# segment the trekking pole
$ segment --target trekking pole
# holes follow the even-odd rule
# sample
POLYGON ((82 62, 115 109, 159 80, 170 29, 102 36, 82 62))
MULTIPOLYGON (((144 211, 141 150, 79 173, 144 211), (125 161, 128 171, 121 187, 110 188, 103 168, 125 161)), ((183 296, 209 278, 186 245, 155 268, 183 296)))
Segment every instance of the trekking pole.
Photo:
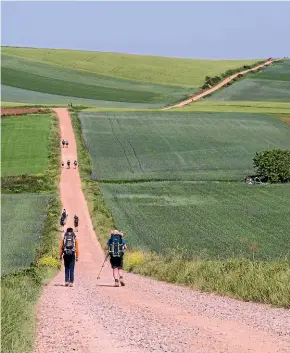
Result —
POLYGON ((98 276, 97 279, 100 279, 100 275, 102 270, 109 255, 110 254, 107 254, 104 260, 103 264, 101 268, 98 276))

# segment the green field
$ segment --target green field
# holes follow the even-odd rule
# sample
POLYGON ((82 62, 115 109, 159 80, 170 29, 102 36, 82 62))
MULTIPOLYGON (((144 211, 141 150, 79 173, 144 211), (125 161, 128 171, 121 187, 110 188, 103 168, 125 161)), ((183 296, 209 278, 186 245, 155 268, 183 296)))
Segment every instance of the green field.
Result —
POLYGON ((252 64, 262 59, 250 60, 213 60, 191 59, 185 59, 151 56, 146 56, 116 53, 94 52, 71 50, 47 49, 24 48, 8 47, 2 47, 2 55, 16 56, 27 59, 74 69, 87 71, 101 75, 117 77, 127 80, 131 80, 144 82, 192 86, 200 86, 204 81, 205 75, 214 76, 223 72, 229 69, 234 69, 247 64, 252 64))
POLYGON ((117 113, 80 113, 80 117, 84 138, 92 158, 93 173, 92 177, 98 180, 218 180, 242 180, 246 173, 252 173, 252 160, 256 151, 271 148, 289 148, 290 144, 289 135, 289 126, 275 118, 261 114, 244 113, 166 112, 161 113, 155 112, 147 113, 143 112, 117 113))
POLYGON ((147 251, 155 251, 161 255, 184 256, 188 258, 225 258, 238 256, 263 259, 283 258, 289 254, 290 239, 287 233, 290 203, 290 189, 289 185, 284 186, 274 185, 255 187, 240 183, 192 182, 150 182, 133 184, 101 184, 101 189, 112 212, 118 228, 125 231, 127 240, 131 247, 147 251))
MULTIPOLYGON (((21 99, 25 99, 28 93, 21 91, 24 90, 45 93, 49 95, 51 99, 59 99, 67 96, 67 101, 71 98, 75 97, 78 99, 92 100, 95 104, 105 104, 101 101, 152 104, 163 104, 178 101, 194 91, 194 87, 187 87, 144 83, 115 78, 116 77, 98 75, 94 73, 72 69, 24 59, 11 56, 2 55, 1 71, 2 75, 2 84, 7 87, 13 87, 21 89, 18 93, 21 99), (54 97, 55 95, 61 97, 54 97), (22 98, 21 93, 24 95, 22 98)), ((4 100, 9 99, 9 93, 13 98, 13 91, 10 93, 6 87, 7 93, 4 94, 4 100)), ((44 99, 49 97, 35 95, 34 99, 44 99)), ((14 100, 18 99, 17 95, 14 100)))
POLYGON ((48 164, 49 146, 49 137, 52 124, 52 117, 48 114, 33 114, 33 115, 5 117, 2 121, 2 137, 1 141, 2 163, 1 170, 2 176, 16 176, 24 174, 32 174, 43 173, 48 164))
POLYGON ((285 60, 279 63, 276 63, 272 66, 260 72, 247 75, 247 77, 235 83, 229 87, 221 89, 204 100, 209 101, 262 101, 285 102, 290 102, 290 60, 285 60))
MULTIPOLYGON (((174 111, 179 111, 212 112, 231 112, 252 113, 275 114, 290 114, 290 102, 278 102, 240 101, 215 101, 203 100, 178 108, 174 108, 174 111)), ((92 111, 97 110, 97 108, 88 108, 84 111, 92 111)))
POLYGON ((16 270, 20 270, 29 266, 35 259, 37 247, 40 243, 45 218, 47 214, 47 208, 50 197, 50 195, 27 194, 12 195, 14 194, 2 194, 1 201, 1 216, 2 220, 1 225, 1 231, 2 237, 1 241, 2 247, 2 254, 1 263, 2 267, 1 272, 5 275, 11 273, 16 270))
POLYGON ((40 105, 63 105, 67 106, 69 102, 72 102, 74 106, 79 105, 96 107, 94 106, 105 107, 115 107, 135 109, 153 108, 157 109, 163 107, 164 104, 133 103, 127 102, 123 102, 105 101, 89 99, 66 96, 63 96, 28 90, 9 86, 1 85, 2 94, 2 98, 3 102, 13 104, 14 101, 17 104, 21 103, 25 104, 40 105))

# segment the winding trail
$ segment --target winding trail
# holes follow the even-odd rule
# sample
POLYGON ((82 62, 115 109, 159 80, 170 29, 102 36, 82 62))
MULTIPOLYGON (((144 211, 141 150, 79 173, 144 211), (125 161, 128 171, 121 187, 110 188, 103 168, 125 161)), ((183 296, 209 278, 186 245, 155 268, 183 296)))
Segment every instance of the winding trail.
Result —
POLYGON ((240 75, 244 75, 250 72, 255 71, 266 66, 268 66, 274 62, 281 61, 278 59, 271 59, 262 64, 258 65, 253 68, 236 73, 228 77, 222 81, 220 83, 209 89, 208 89, 201 93, 195 94, 191 97, 178 103, 174 105, 163 108, 160 110, 167 110, 184 106, 200 99, 210 94, 224 86, 240 75))
MULTIPOLYGON (((69 216, 67 226, 72 226, 74 212, 78 214, 80 221, 78 236, 80 244, 80 257, 76 267, 75 287, 64 287, 64 274, 62 269, 45 288, 38 304, 37 336, 34 353, 148 353, 153 352, 192 353, 290 353, 290 310, 276 309, 263 305, 242 302, 196 291, 183 287, 156 281, 132 274, 125 274, 126 287, 114 288, 111 270, 107 262, 99 281, 97 275, 104 258, 104 254, 94 232, 86 202, 82 191, 78 169, 62 169, 60 185, 60 194, 63 205, 67 209, 69 216)), ((69 140, 69 148, 61 148, 64 162, 69 158, 73 160, 77 154, 76 143, 68 111, 61 108, 55 110, 59 117, 61 133, 61 137, 69 140)))

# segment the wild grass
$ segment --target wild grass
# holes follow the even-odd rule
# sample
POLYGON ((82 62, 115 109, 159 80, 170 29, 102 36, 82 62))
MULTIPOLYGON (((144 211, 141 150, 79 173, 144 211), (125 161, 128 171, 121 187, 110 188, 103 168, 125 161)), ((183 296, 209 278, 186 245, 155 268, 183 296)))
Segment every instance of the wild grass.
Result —
POLYGON ((208 292, 212 292, 243 300, 262 303, 280 307, 290 308, 289 286, 290 266, 290 261, 282 260, 269 262, 252 260, 240 258, 235 258, 224 260, 210 260, 206 261, 198 259, 191 261, 163 257, 159 255, 146 253, 139 257, 139 261, 131 263, 129 255, 127 268, 132 272, 151 277, 160 280, 178 284, 184 284, 194 289, 208 292))

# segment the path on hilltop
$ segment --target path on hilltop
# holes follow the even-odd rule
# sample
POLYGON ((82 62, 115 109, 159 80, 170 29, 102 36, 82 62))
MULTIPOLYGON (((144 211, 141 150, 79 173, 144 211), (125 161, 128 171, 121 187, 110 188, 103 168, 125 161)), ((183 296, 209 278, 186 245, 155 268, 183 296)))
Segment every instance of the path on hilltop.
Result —
MULTIPOLYGON (((78 169, 61 169, 60 194, 63 206, 67 209, 69 216, 67 226, 71 226, 74 213, 78 214, 80 221, 78 236, 80 244, 80 255, 75 272, 76 277, 74 287, 64 287, 64 277, 63 270, 46 286, 38 304, 38 314, 35 353, 115 353, 148 353, 152 352, 191 353, 290 353, 290 310, 276 309, 263 305, 248 303, 199 292, 182 287, 153 280, 132 274, 125 274, 126 286, 118 288, 112 287, 113 283, 111 271, 108 262, 98 282, 97 275, 104 258, 104 254, 94 232, 86 202, 82 191, 78 169)), ((68 111, 60 108, 55 110, 59 118, 62 138, 69 140, 69 148, 61 148, 63 160, 74 159, 76 155, 76 143, 68 111)))
POLYGON ((255 71, 259 69, 269 65, 274 62, 279 61, 278 59, 271 59, 262 64, 256 66, 250 69, 239 72, 232 75, 226 78, 218 84, 211 88, 204 91, 204 92, 196 94, 189 98, 171 106, 166 107, 161 109, 162 110, 167 110, 183 106, 198 100, 210 94, 224 86, 228 83, 235 79, 237 76, 246 74, 249 72, 255 71))

